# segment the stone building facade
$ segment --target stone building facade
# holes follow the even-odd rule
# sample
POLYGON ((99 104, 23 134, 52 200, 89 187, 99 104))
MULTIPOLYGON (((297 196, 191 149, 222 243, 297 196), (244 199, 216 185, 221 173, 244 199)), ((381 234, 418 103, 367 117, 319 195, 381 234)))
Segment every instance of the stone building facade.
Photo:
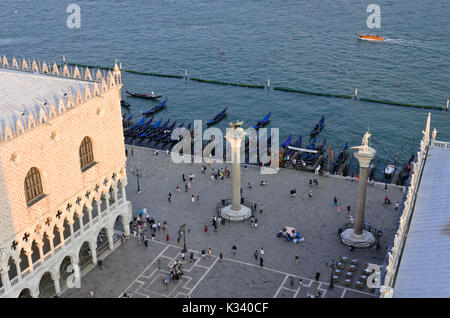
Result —
POLYGON ((74 68, 64 65, 51 65, 34 61, 13 59, 9 60, 4 56, 0 61, 0 297, 17 297, 21 296, 46 297, 59 294, 64 288, 78 286, 80 275, 92 268, 102 257, 118 245, 121 234, 128 235, 131 216, 131 203, 126 199, 125 188, 127 182, 125 153, 120 102, 121 73, 116 64, 113 72, 74 68))

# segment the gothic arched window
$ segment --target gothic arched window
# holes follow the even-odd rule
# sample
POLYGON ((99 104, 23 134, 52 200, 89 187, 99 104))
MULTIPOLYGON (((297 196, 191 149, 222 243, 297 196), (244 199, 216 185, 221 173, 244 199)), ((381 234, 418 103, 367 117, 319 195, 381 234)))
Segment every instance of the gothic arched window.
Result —
POLYGON ((44 196, 41 178, 40 173, 38 169, 34 167, 32 167, 28 172, 25 179, 25 189, 26 201, 29 206, 38 201, 44 196))
POLYGON ((84 137, 79 149, 80 163, 80 167, 82 171, 84 171, 88 169, 95 164, 91 139, 88 137, 84 137))

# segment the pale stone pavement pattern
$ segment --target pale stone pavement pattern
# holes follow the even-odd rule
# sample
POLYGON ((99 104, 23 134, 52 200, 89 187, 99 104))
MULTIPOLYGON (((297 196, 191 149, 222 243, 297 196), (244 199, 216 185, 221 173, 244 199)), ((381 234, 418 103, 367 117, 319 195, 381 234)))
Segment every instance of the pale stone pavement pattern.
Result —
MULTIPOLYGON (((345 288, 340 280, 333 289, 328 289, 330 273, 326 263, 341 256, 358 259, 358 265, 355 275, 360 274, 366 262, 382 264, 386 254, 387 239, 392 236, 398 222, 399 215, 394 209, 395 204, 384 206, 383 202, 386 195, 394 202, 402 200, 402 188, 389 186, 386 193, 382 184, 367 188, 366 211, 366 220, 383 232, 380 249, 359 249, 351 251, 340 243, 337 232, 348 220, 347 205, 350 204, 352 213, 356 208, 357 182, 339 178, 317 176, 313 174, 289 169, 282 169, 275 175, 260 175, 258 168, 249 166, 241 171, 243 195, 248 201, 264 204, 263 214, 257 211, 258 228, 251 228, 250 221, 227 223, 219 227, 217 234, 212 231, 211 220, 216 213, 216 206, 220 199, 231 197, 231 179, 210 181, 210 168, 206 174, 201 174, 201 164, 174 164, 164 151, 155 156, 152 150, 135 147, 131 157, 131 146, 127 145, 128 152, 127 171, 128 176, 127 197, 133 204, 133 214, 137 215, 137 209, 146 207, 151 217, 162 222, 167 220, 170 245, 166 245, 165 233, 157 231, 157 242, 149 241, 149 249, 132 238, 105 259, 102 271, 97 267, 81 279, 81 288, 67 291, 62 297, 85 297, 90 289, 94 289, 96 297, 119 297, 125 290, 135 297, 301 297, 320 290, 323 297, 372 297, 371 290, 366 287, 359 289, 353 284, 345 288), (180 255, 183 244, 177 242, 177 229, 183 222, 190 231, 186 234, 187 248, 198 253, 211 247, 213 256, 194 264, 186 262, 182 280, 164 285, 161 280, 168 275, 167 264, 180 255), (294 226, 306 240, 298 245, 275 236, 284 226, 294 226), (183 173, 188 177, 190 172, 196 175, 190 191, 186 194, 182 180, 183 173), (263 246, 265 251, 263 268, 252 254, 263 246), (140 179, 141 194, 136 193, 137 181, 133 174, 136 166, 143 175, 140 179), (334 196, 344 205, 344 212, 340 213, 333 203, 334 196), (308 181, 312 178, 319 178, 319 188, 311 188, 308 181), (191 194, 200 195, 199 203, 191 204, 191 194), (297 198, 291 198, 288 191, 294 187, 297 191, 297 198), (160 257, 163 264, 162 270, 157 269, 156 257, 160 257), (303 278, 304 286, 298 291, 298 278, 303 278), (321 273, 320 282, 314 281, 316 271, 321 273), (269 185, 260 186, 259 181, 269 179, 269 185), (237 245, 237 255, 233 257, 231 247, 237 245), (172 192, 172 203, 168 203, 167 194, 172 192), (225 260, 219 262, 218 255, 222 252, 225 260), (249 180, 253 183, 251 190, 246 187, 249 180), (208 233, 203 232, 204 224, 208 224, 208 233), (300 257, 299 264, 295 264, 295 255, 300 257), (313 193, 311 200, 308 196, 310 189, 313 193), (177 184, 181 187, 181 192, 176 191, 177 184)), ((227 164, 211 164, 211 168, 223 167, 227 164)))

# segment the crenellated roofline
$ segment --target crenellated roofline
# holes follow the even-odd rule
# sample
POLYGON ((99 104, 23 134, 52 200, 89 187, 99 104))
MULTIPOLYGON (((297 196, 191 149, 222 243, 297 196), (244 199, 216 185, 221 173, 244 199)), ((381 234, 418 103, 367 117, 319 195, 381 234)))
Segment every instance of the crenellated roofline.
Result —
POLYGON ((0 144, 4 143, 13 138, 18 136, 28 130, 36 127, 64 113, 70 109, 78 106, 118 85, 122 85, 121 72, 116 63, 113 72, 103 70, 86 67, 70 66, 64 63, 59 65, 33 60, 23 58, 21 60, 14 57, 9 60, 4 54, 0 61, 0 68, 23 72, 43 74, 44 75, 90 82, 93 85, 86 85, 83 90, 78 88, 73 94, 67 94, 56 102, 40 106, 34 110, 30 110, 21 116, 16 116, 4 121, 0 127, 0 144))

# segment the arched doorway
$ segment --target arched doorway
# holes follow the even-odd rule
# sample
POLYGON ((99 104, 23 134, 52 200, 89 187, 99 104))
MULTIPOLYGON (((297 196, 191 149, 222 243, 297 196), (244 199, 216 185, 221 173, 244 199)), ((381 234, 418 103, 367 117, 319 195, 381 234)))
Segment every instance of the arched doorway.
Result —
POLYGON ((108 231, 107 230, 106 228, 102 228, 99 232, 98 236, 97 237, 97 246, 96 250, 97 256, 98 257, 107 250, 109 249, 108 231))
POLYGON ((92 253, 90 245, 86 240, 82 245, 79 251, 79 261, 80 271, 84 269, 86 267, 91 264, 93 264, 92 257, 92 253))
POLYGON ((94 199, 92 202, 92 220, 94 220, 97 216, 98 218, 98 216, 100 212, 99 210, 97 201, 94 199))
POLYGON ((61 291, 65 290, 67 286, 67 282, 70 276, 74 274, 74 268, 75 264, 73 264, 73 260, 70 256, 66 256, 61 263, 60 268, 60 280, 59 278, 60 287, 61 291))
POLYGON ((124 233, 124 226, 122 221, 123 217, 120 215, 116 218, 115 222, 114 227, 113 241, 114 243, 118 241, 124 233))
POLYGON ((56 295, 56 292, 54 282, 51 276, 50 272, 46 272, 41 278, 39 285, 39 298, 48 298, 52 297, 56 295))
POLYGON ((32 298, 30 290, 27 288, 26 288, 22 290, 18 297, 19 298, 32 298))

